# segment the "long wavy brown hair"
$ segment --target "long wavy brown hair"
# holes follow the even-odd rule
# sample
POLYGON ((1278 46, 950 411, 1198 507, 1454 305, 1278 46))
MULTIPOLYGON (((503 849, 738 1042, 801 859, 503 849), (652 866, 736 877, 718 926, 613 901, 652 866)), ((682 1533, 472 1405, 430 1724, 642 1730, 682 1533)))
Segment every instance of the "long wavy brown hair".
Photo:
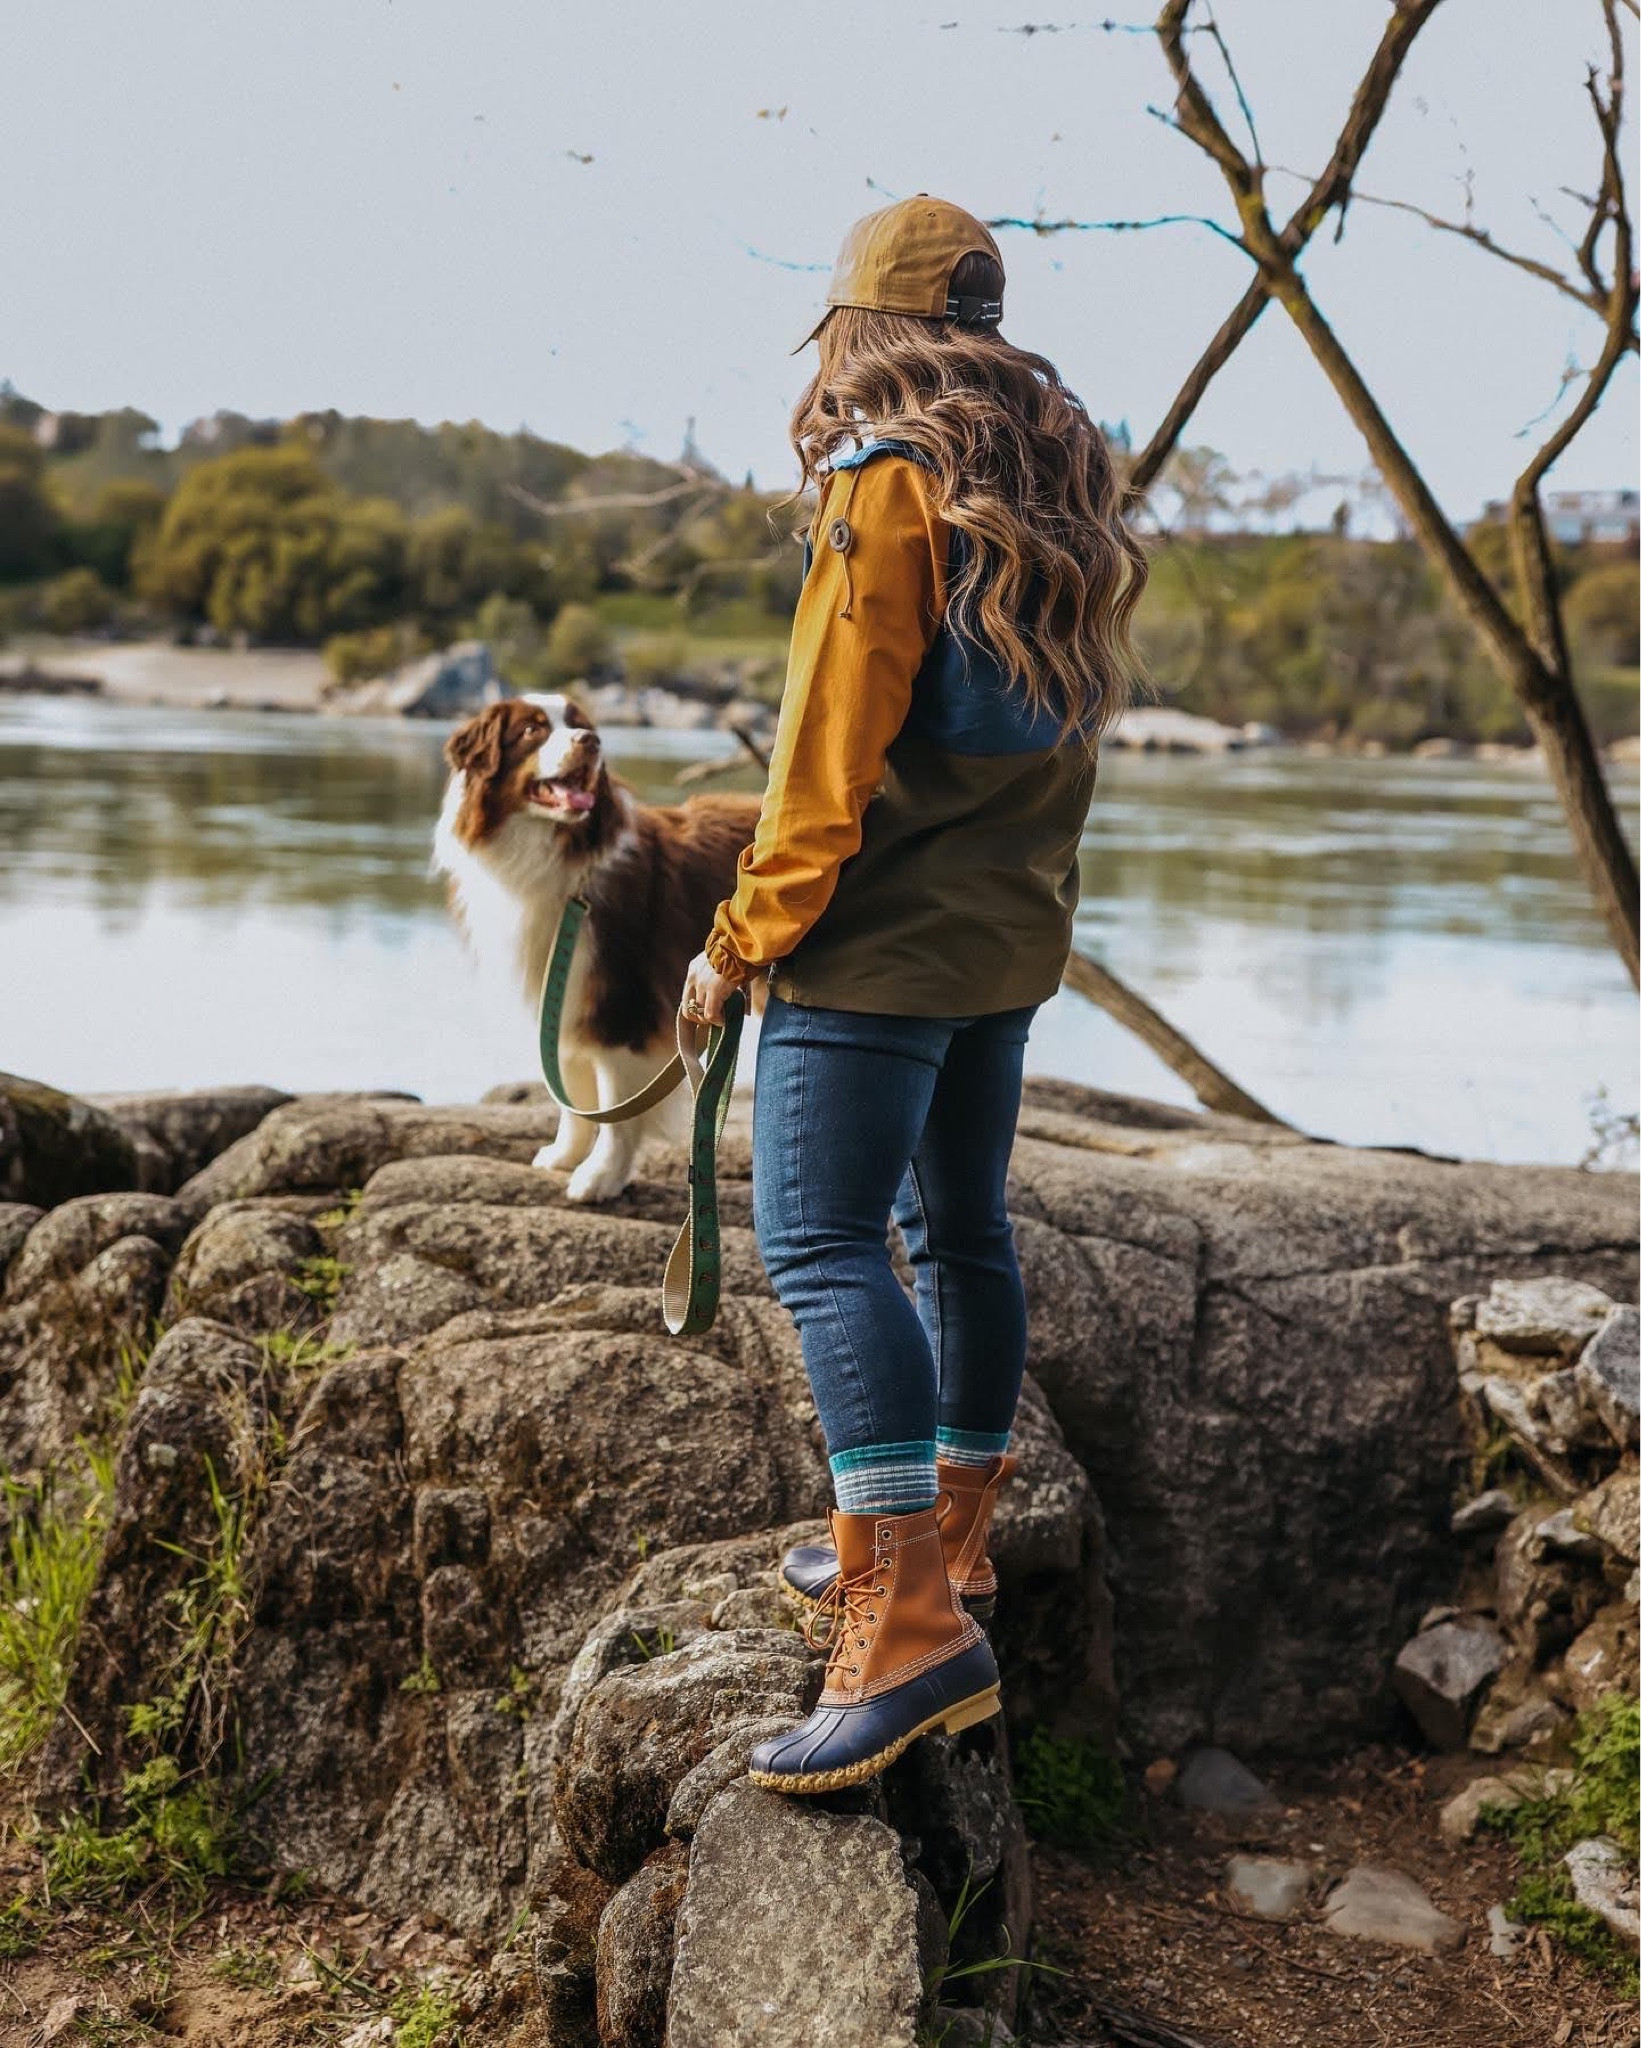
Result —
MULTIPOLYGON (((1149 574, 1145 556, 1122 516, 1122 488, 1104 435, 1046 358, 1013 345, 994 329, 965 328, 954 322, 838 306, 819 329, 819 368, 795 407, 789 432, 806 487, 823 481, 833 456, 868 439, 903 441, 931 470, 939 512, 967 543, 946 600, 951 622, 982 640, 1016 681, 1032 709, 1059 717, 1063 737, 1092 745, 1132 699, 1144 673, 1131 639, 1131 620, 1149 574)), ((990 256, 965 256, 950 280, 953 292, 1000 298, 1003 276, 990 256)))

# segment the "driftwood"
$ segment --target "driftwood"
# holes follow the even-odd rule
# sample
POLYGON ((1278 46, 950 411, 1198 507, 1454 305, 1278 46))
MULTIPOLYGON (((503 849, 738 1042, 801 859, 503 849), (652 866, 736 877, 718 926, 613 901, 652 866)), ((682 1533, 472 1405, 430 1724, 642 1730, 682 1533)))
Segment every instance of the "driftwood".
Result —
POLYGON ((1190 1087, 1205 1108, 1269 1125, 1292 1128, 1229 1077, 1148 1002, 1092 957, 1074 948, 1061 984, 1092 1001, 1142 1042, 1190 1087))

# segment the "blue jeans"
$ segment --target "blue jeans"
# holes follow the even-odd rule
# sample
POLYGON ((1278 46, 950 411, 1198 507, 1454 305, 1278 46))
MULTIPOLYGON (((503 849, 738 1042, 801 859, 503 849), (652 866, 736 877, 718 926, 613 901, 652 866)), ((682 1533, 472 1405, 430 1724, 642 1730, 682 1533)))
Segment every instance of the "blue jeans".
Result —
POLYGON ((831 1456, 865 1446, 933 1440, 937 1429, 1002 1435, 1012 1426, 1024 1369, 1027 1317, 1004 1189, 1020 1099, 1023 1052, 1036 1006, 972 1018, 932 1018, 856 1013, 785 1002, 770 996, 757 1051, 754 1115, 754 1218, 762 1258, 778 1296, 797 1322, 810 1383, 831 1456), (893 1273, 886 1235, 891 1213, 905 1239, 915 1279, 915 1309, 893 1273))

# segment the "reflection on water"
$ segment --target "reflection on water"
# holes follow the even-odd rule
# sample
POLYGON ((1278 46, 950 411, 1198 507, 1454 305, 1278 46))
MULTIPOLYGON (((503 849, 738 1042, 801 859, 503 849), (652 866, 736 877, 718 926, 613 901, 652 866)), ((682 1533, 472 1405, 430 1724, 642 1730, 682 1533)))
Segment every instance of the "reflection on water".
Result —
MULTIPOLYGON (((1593 1091, 1634 1106, 1633 999, 1574 872, 1549 786, 1531 772, 1461 762, 1363 761, 1265 753, 1226 761, 1108 755, 1084 853, 1083 940, 1271 1106, 1318 1133, 1504 1158, 1581 1156, 1593 1091)), ((530 1069, 530 1035, 522 1007, 480 990, 426 869, 429 832, 443 782, 439 731, 421 726, 19 699, 0 706, 0 1065, 89 1090, 255 1078, 297 1088, 392 1084, 453 1098, 530 1069)), ((1181 1101, 1187 1094, 1141 1047, 1076 998, 1060 997, 1040 1017, 1031 1048, 1034 1069, 1181 1101)), ((712 735, 613 735, 622 770, 651 799, 670 799, 677 765, 718 745, 712 735)))

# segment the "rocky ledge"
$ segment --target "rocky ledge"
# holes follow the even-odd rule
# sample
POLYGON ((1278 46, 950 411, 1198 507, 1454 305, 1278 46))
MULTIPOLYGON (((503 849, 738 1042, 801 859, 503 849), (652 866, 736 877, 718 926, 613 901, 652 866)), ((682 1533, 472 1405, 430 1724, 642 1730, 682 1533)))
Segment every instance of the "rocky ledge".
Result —
MULTIPOLYGON (((1611 1301, 1635 1295, 1632 1180, 1359 1151, 1055 1083, 1031 1084, 1014 1157, 1014 1203, 1033 1319, 1018 1478, 995 1537, 1009 1723, 918 1746, 878 1788, 817 1807, 761 1795, 743 1779, 751 1743, 812 1700, 820 1669, 777 1597, 774 1563, 826 1505, 826 1465, 794 1338, 765 1285, 752 1243, 745 1121, 733 1124, 721 1155, 727 1299, 712 1332, 680 1343, 661 1332, 654 1290, 685 1196, 678 1159, 601 1211, 566 1205, 560 1181, 527 1165, 555 1120, 532 1087, 449 1108, 388 1096, 119 1097, 94 1106, 4 1081, 0 1107, 0 1456, 14 1474, 47 1474, 89 1438, 115 1449, 108 1523, 62 1709, 37 1758, 41 1808, 119 1807, 160 1744, 182 1772, 234 1767, 261 1857, 387 1914, 422 1914, 483 1941, 528 1926, 534 2041, 910 2046, 936 1986, 990 1992, 1019 1973, 955 1979, 951 1964, 1030 1947, 1030 1868, 1010 1778, 1009 1735, 1091 1740, 1137 1761, 1223 1745, 1247 1755, 1326 1755, 1406 1728, 1395 1659, 1431 1609, 1464 1609, 1475 1554, 1454 1510, 1473 1491, 1474 1380, 1515 1379, 1490 1352, 1455 1360, 1452 1331, 1492 1343, 1499 1282, 1556 1281, 1607 1303, 1582 1340, 1619 1344, 1611 1301), (201 1687, 178 1634, 231 1545, 234 1589, 201 1687)), ((1634 1377, 1580 1352, 1565 1371, 1608 1433, 1579 1452, 1633 1474, 1634 1377)))

